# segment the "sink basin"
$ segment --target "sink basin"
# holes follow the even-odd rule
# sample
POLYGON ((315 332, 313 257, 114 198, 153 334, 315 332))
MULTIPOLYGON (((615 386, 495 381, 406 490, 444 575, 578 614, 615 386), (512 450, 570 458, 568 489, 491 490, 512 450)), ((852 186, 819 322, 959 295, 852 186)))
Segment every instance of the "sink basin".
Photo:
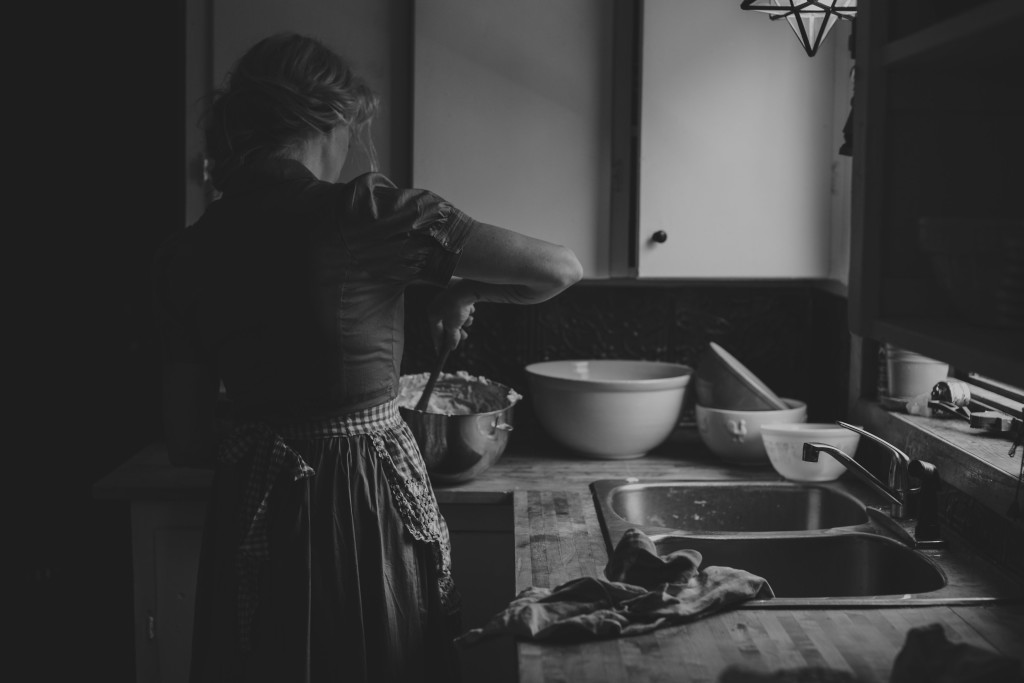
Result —
POLYGON ((925 593, 942 589, 948 583, 942 571, 928 558, 891 539, 863 533, 837 535, 748 538, 737 539, 719 538, 665 537, 655 539, 659 554, 664 555, 679 549, 693 549, 703 554, 702 566, 722 566, 740 568, 767 579, 777 598, 827 598, 857 596, 880 596, 925 593))
POLYGON ((610 511, 631 524, 700 532, 761 532, 811 530, 860 525, 869 522, 865 506, 851 495, 824 486, 798 485, 781 482, 670 482, 666 483, 629 484, 606 487, 598 495, 607 496, 610 511))
POLYGON ((701 566, 726 566, 745 570, 768 579, 776 598, 746 601, 739 609, 869 607, 938 604, 971 604, 998 601, 1024 602, 1024 586, 970 550, 951 541, 941 548, 915 548, 912 520, 904 526, 864 502, 873 500, 871 491, 839 482, 807 484, 770 480, 709 481, 609 479, 592 482, 590 487, 609 556, 625 532, 634 527, 653 539, 661 556, 684 548, 702 553, 701 566))

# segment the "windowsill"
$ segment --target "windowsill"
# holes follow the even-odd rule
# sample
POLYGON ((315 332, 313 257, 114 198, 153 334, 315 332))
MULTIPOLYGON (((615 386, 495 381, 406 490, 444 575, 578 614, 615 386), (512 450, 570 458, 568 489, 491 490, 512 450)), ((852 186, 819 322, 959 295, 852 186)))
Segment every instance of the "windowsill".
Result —
POLYGON ((937 467, 944 482, 973 498, 1017 528, 1024 531, 1024 518, 1013 521, 1006 517, 1006 512, 1014 499, 1023 453, 1020 447, 1012 459, 1008 454, 1013 441, 1005 435, 997 435, 978 430, 955 418, 930 418, 887 411, 875 402, 862 399, 855 403, 851 417, 852 421, 900 448, 911 458, 928 461, 937 467))

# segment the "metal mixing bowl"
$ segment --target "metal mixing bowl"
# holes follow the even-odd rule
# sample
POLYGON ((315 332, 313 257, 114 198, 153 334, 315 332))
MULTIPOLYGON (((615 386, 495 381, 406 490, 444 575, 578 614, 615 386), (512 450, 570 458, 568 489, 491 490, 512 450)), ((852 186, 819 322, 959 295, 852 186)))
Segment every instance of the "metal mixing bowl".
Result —
MULTIPOLYGON (((400 404, 399 412, 409 426, 422 453, 431 482, 436 485, 455 484, 471 480, 485 471, 500 459, 506 448, 513 425, 513 410, 519 395, 503 384, 486 380, 486 387, 480 387, 493 394, 493 399, 506 407, 486 412, 450 415, 418 410, 400 404)), ((435 388, 435 395, 442 394, 454 383, 476 381, 475 378, 460 377, 456 375, 442 375, 435 388)), ((415 400, 402 402, 415 405, 415 400)))

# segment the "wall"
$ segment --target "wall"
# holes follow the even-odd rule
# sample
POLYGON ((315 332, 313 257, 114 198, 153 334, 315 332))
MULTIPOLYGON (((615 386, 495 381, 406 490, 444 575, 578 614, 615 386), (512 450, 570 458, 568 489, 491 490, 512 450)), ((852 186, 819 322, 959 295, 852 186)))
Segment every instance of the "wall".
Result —
POLYGON ((182 221, 182 2, 139 3, 115 0, 103 3, 23 4, 9 9, 5 24, 19 36, 16 59, 10 63, 9 155, 17 159, 6 231, 8 306, 5 318, 6 387, 5 562, 7 621, 13 632, 4 669, 20 680, 60 681, 84 678, 121 683, 132 680, 131 562, 127 505, 91 499, 91 484, 159 435, 159 373, 150 326, 149 268, 158 241, 182 221))

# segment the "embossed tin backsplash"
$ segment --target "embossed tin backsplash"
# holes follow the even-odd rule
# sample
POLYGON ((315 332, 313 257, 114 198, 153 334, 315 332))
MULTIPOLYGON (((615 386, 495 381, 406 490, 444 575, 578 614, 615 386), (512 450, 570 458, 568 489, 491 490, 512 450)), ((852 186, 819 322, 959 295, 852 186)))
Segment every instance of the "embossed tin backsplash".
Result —
MULTIPOLYGON (((807 401, 810 421, 829 421, 845 417, 850 348, 845 299, 805 284, 699 284, 598 281, 580 283, 547 302, 530 306, 478 303, 468 339, 448 358, 447 371, 461 370, 510 385, 525 395, 524 409, 530 403, 525 366, 536 361, 578 358, 620 358, 677 362, 693 366, 710 341, 720 343, 780 395, 807 401)), ((435 361, 426 323, 426 306, 438 289, 421 285, 408 291, 406 303, 407 343, 402 373, 427 372, 435 361)), ((530 409, 517 411, 516 418, 522 429, 536 428, 530 409)))

